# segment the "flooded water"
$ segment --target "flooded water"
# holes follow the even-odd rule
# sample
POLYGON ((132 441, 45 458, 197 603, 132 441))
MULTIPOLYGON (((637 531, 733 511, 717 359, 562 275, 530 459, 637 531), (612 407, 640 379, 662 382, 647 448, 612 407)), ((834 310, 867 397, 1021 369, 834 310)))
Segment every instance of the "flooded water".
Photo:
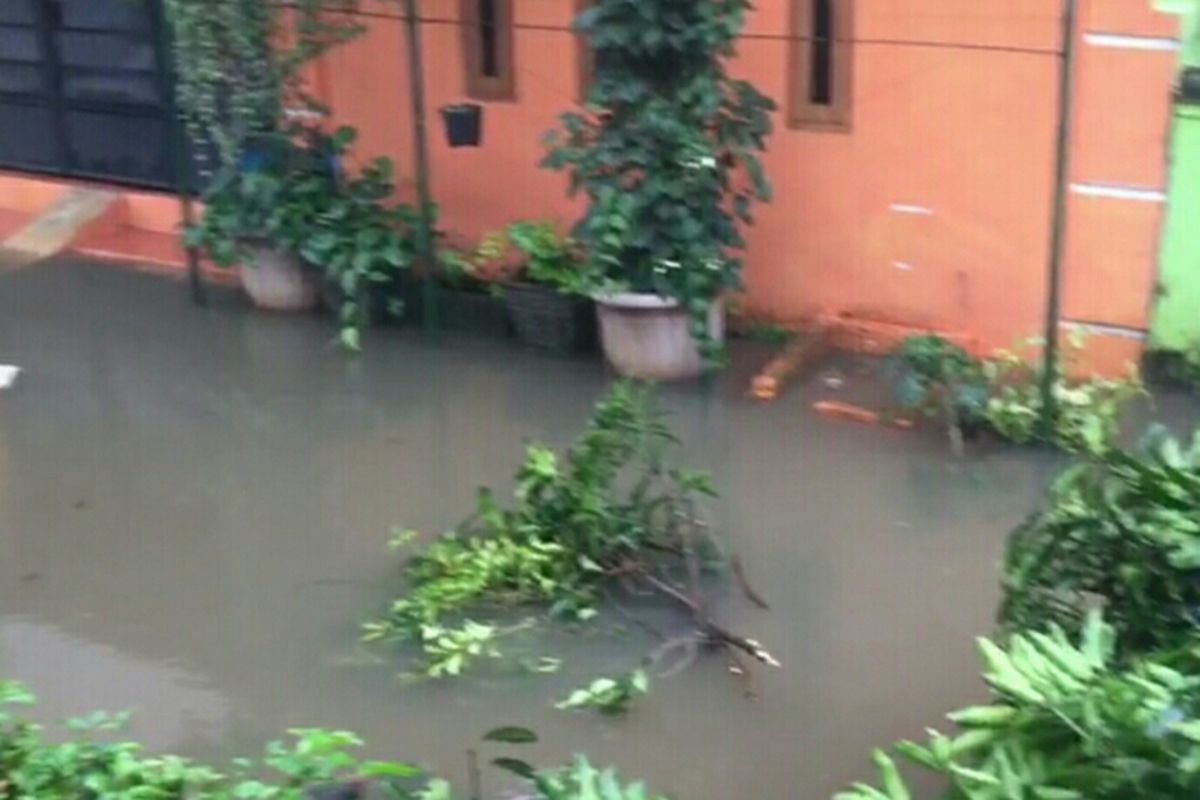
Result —
POLYGON ((465 751, 495 724, 524 724, 544 738, 526 757, 547 765, 580 751, 685 800, 825 798, 848 781, 869 775, 869 748, 941 723, 945 710, 982 697, 972 639, 990 629, 996 595, 996 566, 1005 534, 1029 511, 1055 467, 1054 460, 1004 448, 956 462, 937 438, 831 422, 810 411, 812 400, 831 391, 817 380, 767 406, 743 398, 751 352, 715 387, 672 388, 666 395, 693 465, 712 470, 724 494, 713 515, 772 609, 760 612, 730 593, 720 611, 730 627, 762 641, 785 665, 761 676, 759 701, 747 700, 718 657, 662 683, 625 719, 605 720, 554 711, 552 702, 593 677, 633 667, 653 643, 641 629, 605 622, 606 636, 553 632, 532 646, 567 659, 562 673, 544 678, 490 670, 460 682, 401 684, 399 654, 357 646, 358 624, 397 591, 397 563, 383 548, 392 525, 444 530, 468 512, 479 484, 505 487, 526 439, 567 442, 610 380, 599 363, 541 358, 504 343, 452 338, 436 348, 412 330, 374 336, 363 358, 348 358, 332 348, 326 321, 246 313, 237 297, 219 294, 209 309, 192 309, 178 283, 97 266, 56 263, 0 278, 0 361, 24 368, 16 387, 0 395, 0 674, 26 681, 42 698, 46 719, 98 709, 135 711, 134 733, 156 748, 216 759, 259 747, 291 726, 324 726, 357 730, 375 755, 419 761, 461 783, 465 751))

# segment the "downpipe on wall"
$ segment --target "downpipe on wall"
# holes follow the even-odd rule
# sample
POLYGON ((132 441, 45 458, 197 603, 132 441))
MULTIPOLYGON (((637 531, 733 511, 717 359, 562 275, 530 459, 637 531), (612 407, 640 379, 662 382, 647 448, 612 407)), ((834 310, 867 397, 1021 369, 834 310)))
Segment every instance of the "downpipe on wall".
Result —
POLYGON ((1067 194, 1069 182, 1070 152, 1073 106, 1073 87, 1077 7, 1077 0, 1063 0, 1062 23, 1062 42, 1060 60, 1054 191, 1048 272, 1048 286, 1045 319, 1045 337, 1043 370, 1041 390, 1042 408, 1042 434, 1049 439, 1054 436, 1059 411, 1054 389, 1061 370, 1059 336, 1061 317, 1061 284, 1067 216, 1067 194))

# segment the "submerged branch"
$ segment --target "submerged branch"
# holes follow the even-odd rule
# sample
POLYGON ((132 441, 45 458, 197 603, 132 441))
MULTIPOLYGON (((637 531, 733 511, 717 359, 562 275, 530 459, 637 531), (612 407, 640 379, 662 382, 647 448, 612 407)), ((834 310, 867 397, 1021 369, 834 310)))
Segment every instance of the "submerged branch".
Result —
POLYGON ((680 589, 645 571, 640 577, 651 588, 685 606, 690 612, 700 632, 712 644, 723 645, 744 652, 760 662, 773 667, 782 666, 759 642, 733 633, 719 624, 708 615, 680 589))
POLYGON ((751 585, 746 576, 744 566, 740 556, 734 555, 731 559, 731 570, 743 593, 751 602, 761 609, 768 611, 770 607, 768 603, 751 585))

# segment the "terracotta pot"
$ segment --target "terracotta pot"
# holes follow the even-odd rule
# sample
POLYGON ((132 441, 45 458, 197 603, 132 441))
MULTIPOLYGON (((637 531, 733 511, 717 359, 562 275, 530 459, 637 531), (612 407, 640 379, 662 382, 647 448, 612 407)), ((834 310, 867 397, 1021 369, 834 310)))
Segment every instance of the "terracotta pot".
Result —
POLYGON ((264 310, 297 312, 315 310, 319 301, 318 283, 315 275, 296 254, 280 250, 268 245, 258 244, 244 245, 248 255, 239 268, 242 284, 255 306, 264 310))
MULTIPOLYGON (((596 297, 603 350, 608 361, 618 373, 624 376, 642 379, 667 381, 695 378, 704 372, 704 364, 698 345, 689 330, 689 315, 676 300, 652 294, 623 293, 596 297)), ((723 303, 719 300, 712 303, 709 313, 709 334, 716 341, 723 341, 725 324, 723 303)))

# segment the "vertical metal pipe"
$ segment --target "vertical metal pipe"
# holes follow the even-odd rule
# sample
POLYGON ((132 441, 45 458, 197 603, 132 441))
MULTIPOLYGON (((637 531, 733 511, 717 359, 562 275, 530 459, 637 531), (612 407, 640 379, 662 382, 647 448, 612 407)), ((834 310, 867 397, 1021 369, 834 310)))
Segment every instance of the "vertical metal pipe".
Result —
POLYGON ((419 220, 417 235, 417 254, 424 267, 423 308, 426 331, 436 339, 440 333, 437 285, 436 280, 436 259, 433 242, 433 219, 430 187, 423 65, 417 0, 404 0, 409 60, 409 73, 415 164, 419 220))
POLYGON ((1041 424, 1043 436, 1053 438, 1058 416, 1058 406, 1054 391, 1061 369, 1060 360, 1059 331, 1061 320, 1061 283, 1067 216, 1067 198, 1070 170, 1070 152, 1073 104, 1073 86, 1076 25, 1076 0, 1064 0, 1062 19, 1062 43, 1059 82, 1058 117, 1053 212, 1049 259, 1043 371, 1041 388, 1042 410, 1041 424))
MULTIPOLYGON (((195 224, 195 211, 192 193, 195 189, 194 161, 183 117, 180 113, 177 99, 175 62, 172 56, 171 22, 170 13, 164 6, 150 5, 151 9, 159 9, 153 23, 157 25, 161 64, 162 86, 168 106, 168 119, 171 154, 174 163, 175 187, 180 203, 180 213, 185 232, 195 224)), ((207 305, 207 298, 200 270, 200 255, 197 248, 185 244, 187 267, 191 299, 196 306, 207 305)))

